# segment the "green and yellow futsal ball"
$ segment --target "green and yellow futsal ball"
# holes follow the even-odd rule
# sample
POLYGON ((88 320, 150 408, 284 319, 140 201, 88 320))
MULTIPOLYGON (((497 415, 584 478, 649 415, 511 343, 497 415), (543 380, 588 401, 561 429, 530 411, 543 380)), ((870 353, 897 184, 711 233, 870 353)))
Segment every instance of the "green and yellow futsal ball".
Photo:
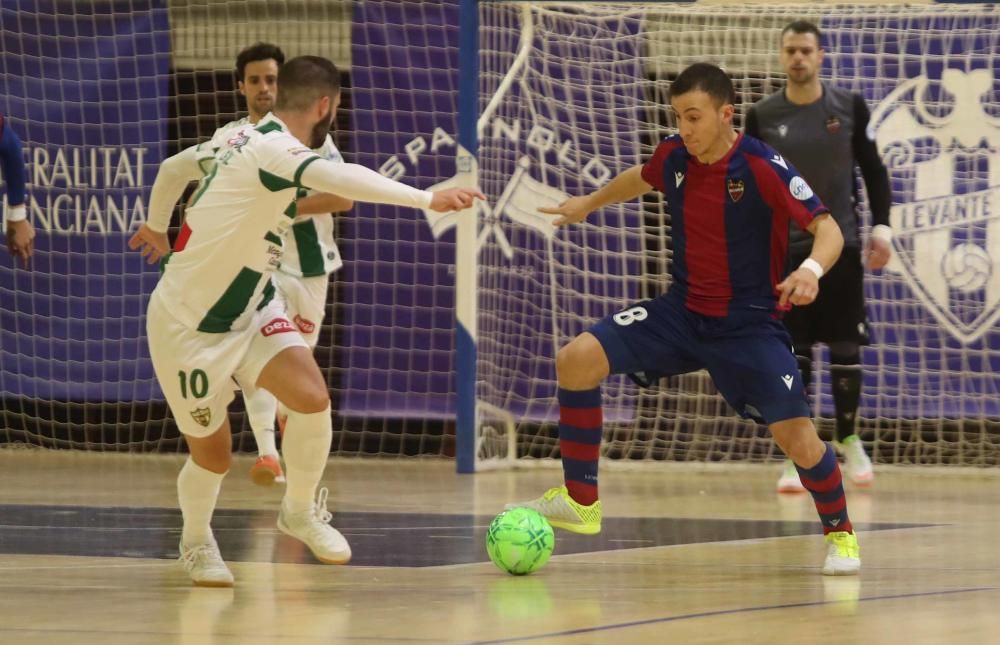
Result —
POLYGON ((514 508, 505 511, 496 516, 490 525, 486 535, 486 548, 491 561, 499 568, 513 575, 525 575, 536 571, 545 565, 552 553, 555 541, 553 529, 545 517, 535 510, 527 508, 514 508))

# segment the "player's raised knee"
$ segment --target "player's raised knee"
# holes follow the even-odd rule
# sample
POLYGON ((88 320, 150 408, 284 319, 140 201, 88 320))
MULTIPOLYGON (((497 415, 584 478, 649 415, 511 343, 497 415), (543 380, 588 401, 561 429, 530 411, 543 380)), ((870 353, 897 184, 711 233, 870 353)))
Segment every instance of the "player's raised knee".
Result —
POLYGON ((328 389, 323 381, 316 382, 311 380, 307 384, 303 384, 302 387, 297 389, 290 401, 281 401, 291 410, 304 414, 310 414, 322 412, 330 407, 330 399, 328 389))
POLYGON ((769 427, 770 432, 784 453, 797 464, 809 467, 818 462, 825 450, 825 444, 820 440, 810 419, 806 417, 799 417, 772 423, 769 427))
POLYGON ((577 337, 558 351, 556 357, 556 368, 560 386, 572 389, 581 389, 594 387, 609 374, 609 364, 603 348, 594 336, 588 332, 577 337))
POLYGON ((580 350, 574 341, 564 346, 558 350, 556 357, 556 368, 558 373, 562 374, 575 369, 580 365, 581 361, 584 357, 584 352, 580 350))

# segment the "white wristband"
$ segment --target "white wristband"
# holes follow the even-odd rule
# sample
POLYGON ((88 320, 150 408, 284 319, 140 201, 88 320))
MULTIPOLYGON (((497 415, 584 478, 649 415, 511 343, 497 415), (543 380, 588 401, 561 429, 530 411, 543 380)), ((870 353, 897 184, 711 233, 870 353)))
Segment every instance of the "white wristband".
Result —
POLYGON ((5 218, 8 223, 18 222, 27 219, 27 214, 26 207, 23 203, 16 206, 7 205, 6 209, 5 218))
POLYGON ((812 258, 806 258, 801 264, 799 268, 807 269, 813 272, 819 280, 824 274, 824 270, 821 264, 812 258))
POLYGON ((891 243, 892 237, 892 230, 889 226, 882 224, 874 226, 871 231, 871 237, 885 241, 887 243, 891 243))

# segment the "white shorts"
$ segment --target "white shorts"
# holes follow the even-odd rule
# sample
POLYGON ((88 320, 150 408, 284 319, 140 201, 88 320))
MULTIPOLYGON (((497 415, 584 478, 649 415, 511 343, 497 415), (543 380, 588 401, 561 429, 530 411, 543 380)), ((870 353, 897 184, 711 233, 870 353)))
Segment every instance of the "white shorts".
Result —
POLYGON ((276 271, 271 275, 276 288, 276 298, 283 303, 289 319, 295 324, 310 348, 315 348, 318 343, 320 328, 325 315, 329 279, 327 275, 303 278, 276 271))
POLYGON ((234 399, 234 387, 239 384, 255 385, 262 370, 274 356, 289 347, 308 347, 302 337, 288 320, 280 304, 276 299, 254 314, 251 324, 245 330, 222 333, 203 333, 184 325, 171 315, 169 308, 154 289, 147 313, 147 334, 151 358, 158 381, 181 432, 194 437, 206 437, 217 431, 226 417, 228 404, 234 399))

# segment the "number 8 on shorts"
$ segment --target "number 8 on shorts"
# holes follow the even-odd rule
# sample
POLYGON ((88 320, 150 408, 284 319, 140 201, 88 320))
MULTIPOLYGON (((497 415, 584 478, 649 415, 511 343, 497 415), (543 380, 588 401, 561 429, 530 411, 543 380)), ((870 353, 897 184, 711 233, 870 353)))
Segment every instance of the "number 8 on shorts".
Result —
POLYGON ((648 318, 648 311, 643 307, 639 306, 635 306, 618 313, 612 316, 613 319, 618 325, 625 326, 631 325, 633 322, 642 321, 648 318))

